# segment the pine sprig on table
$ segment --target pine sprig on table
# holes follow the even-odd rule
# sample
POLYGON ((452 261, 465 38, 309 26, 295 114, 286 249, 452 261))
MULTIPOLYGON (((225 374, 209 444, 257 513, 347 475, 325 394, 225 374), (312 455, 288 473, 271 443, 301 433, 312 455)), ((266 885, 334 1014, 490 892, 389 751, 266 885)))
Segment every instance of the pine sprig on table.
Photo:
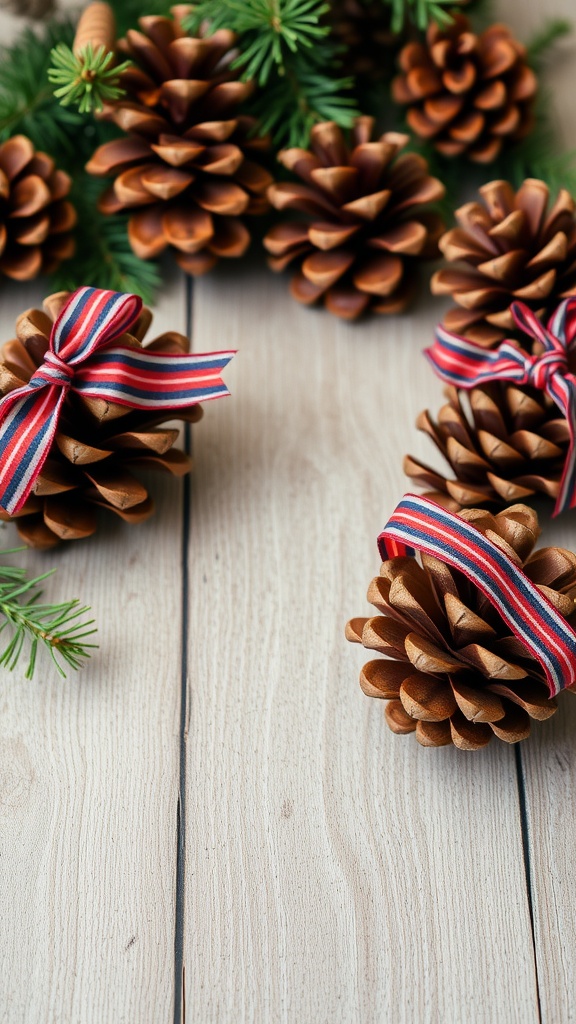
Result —
MULTIPOLYGON (((1 565, 0 570, 0 615, 4 620, 0 626, 0 632, 8 631, 11 635, 0 656, 0 664, 13 671, 26 649, 28 660, 26 678, 32 678, 35 668, 39 646, 47 649, 60 675, 65 677, 64 665, 77 670, 97 645, 85 641, 97 631, 92 627, 94 620, 84 618, 90 609, 74 600, 52 605, 40 602, 41 594, 40 585, 54 570, 28 580, 26 570, 20 567, 1 565)), ((20 548, 2 552, 2 556, 16 553, 24 549, 20 548)))

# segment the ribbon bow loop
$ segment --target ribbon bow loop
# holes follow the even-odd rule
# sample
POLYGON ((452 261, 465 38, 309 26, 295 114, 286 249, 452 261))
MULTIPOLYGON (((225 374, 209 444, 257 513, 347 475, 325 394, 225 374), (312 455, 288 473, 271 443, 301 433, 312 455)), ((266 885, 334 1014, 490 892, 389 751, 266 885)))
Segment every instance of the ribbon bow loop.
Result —
POLYGON ((0 506, 12 516, 22 508, 34 486, 52 446, 67 393, 72 390, 85 397, 99 398, 135 409, 154 411, 172 411, 230 394, 219 374, 235 353, 230 351, 195 355, 160 353, 113 344, 125 334, 140 314, 143 302, 138 296, 85 287, 74 292, 55 320, 44 361, 26 385, 6 395, 0 402, 0 506))
POLYGON ((487 350, 473 342, 450 332, 441 326, 437 328, 435 342, 425 353, 436 372, 444 381, 463 389, 470 389, 491 381, 500 381, 532 386, 544 392, 553 400, 567 420, 570 433, 570 440, 554 514, 576 506, 576 378, 569 371, 569 354, 576 341, 576 296, 564 301, 557 309, 546 328, 524 303, 513 303, 511 309, 516 325, 543 348, 541 354, 529 355, 510 340, 503 341, 496 350, 487 350))

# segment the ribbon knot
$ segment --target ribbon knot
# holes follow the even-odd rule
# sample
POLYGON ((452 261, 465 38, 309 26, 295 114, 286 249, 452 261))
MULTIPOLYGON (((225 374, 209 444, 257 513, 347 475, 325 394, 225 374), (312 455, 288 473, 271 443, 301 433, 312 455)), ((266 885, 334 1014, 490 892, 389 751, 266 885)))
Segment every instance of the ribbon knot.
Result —
POLYGON ((528 337, 540 343, 543 349, 542 355, 529 356, 510 340, 505 340, 496 350, 487 350, 472 342, 449 332, 443 326, 437 327, 435 343, 425 353, 438 375, 445 381, 459 388, 468 389, 493 381, 528 384, 541 390, 553 400, 567 421, 570 438, 554 514, 576 506, 576 377, 569 370, 569 356, 576 344, 576 296, 563 301, 551 318, 546 328, 524 303, 512 303, 511 310, 515 323, 528 337))
POLYGON ((45 355, 43 364, 38 369, 31 378, 28 384, 29 388, 39 388, 46 384, 53 384, 65 388, 70 388, 74 375, 74 368, 70 366, 53 351, 48 350, 45 355))
POLYGON ((568 370, 568 366, 566 352, 556 350, 546 351, 540 355, 531 357, 527 360, 528 364, 525 383, 531 385, 540 390, 545 391, 550 387, 553 377, 557 374, 565 376, 568 370))
POLYGON ((84 397, 99 398, 135 409, 156 411, 173 411, 230 394, 219 374, 235 353, 229 352, 189 355, 153 352, 132 347, 112 344, 124 334, 139 316, 143 301, 138 296, 85 287, 74 292, 54 322, 45 359, 26 385, 7 394, 0 402, 0 506, 11 516, 22 508, 34 486, 52 446, 65 400, 71 390, 84 397))

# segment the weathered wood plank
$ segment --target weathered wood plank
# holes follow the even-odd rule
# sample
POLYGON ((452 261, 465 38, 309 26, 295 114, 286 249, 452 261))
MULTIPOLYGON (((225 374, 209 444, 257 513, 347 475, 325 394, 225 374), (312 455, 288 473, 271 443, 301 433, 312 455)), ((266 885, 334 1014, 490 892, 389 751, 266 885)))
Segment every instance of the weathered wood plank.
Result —
POLYGON ((257 1021, 344 1022, 532 1022, 538 1018, 513 750, 497 744, 477 755, 419 749, 413 737, 395 738, 385 727, 381 705, 363 697, 356 682, 363 655, 343 640, 346 617, 364 613, 366 586, 379 565, 374 539, 404 488, 401 453, 431 454, 411 425, 422 405, 437 406, 441 391, 420 355, 438 311, 429 302, 409 319, 378 320, 354 328, 292 303, 284 281, 251 268, 223 271, 195 288, 195 349, 235 345, 241 350, 227 374, 234 397, 209 411, 194 436, 197 464, 192 511, 187 800, 186 1002, 189 1019, 204 1024, 257 1021))
MULTIPOLYGON (((3 921, 0 930, 0 1020, 30 1024, 170 1021, 172 1016, 175 879, 179 749, 181 581, 181 483, 157 477, 157 515, 139 527, 128 527, 109 515, 97 537, 48 554, 30 553, 26 560, 34 573, 56 565, 59 573, 47 586, 52 601, 77 596, 91 604, 98 623, 100 648, 84 671, 62 681, 45 661, 34 682, 25 682, 22 671, 2 674, 0 696, 0 900, 3 921)), ((165 287, 156 311, 155 329, 185 329, 185 290, 181 278, 165 287)), ((11 336, 15 315, 41 298, 41 287, 2 286, 0 323, 3 340, 11 336)), ((3 548, 15 538, 11 528, 4 533, 3 548)))

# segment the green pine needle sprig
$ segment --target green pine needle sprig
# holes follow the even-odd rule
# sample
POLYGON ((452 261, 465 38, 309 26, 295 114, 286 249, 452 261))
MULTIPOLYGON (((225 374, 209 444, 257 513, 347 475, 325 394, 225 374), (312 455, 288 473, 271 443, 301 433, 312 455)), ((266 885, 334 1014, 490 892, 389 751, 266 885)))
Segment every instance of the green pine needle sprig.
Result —
POLYGON ((415 25, 420 31, 424 32, 430 23, 434 22, 441 26, 449 25, 452 21, 451 10, 458 5, 458 0, 435 0, 384 0, 392 9, 391 27, 393 32, 400 33, 407 23, 415 25))
MULTIPOLYGON (((0 615, 4 621, 0 624, 0 634, 6 631, 11 635, 0 656, 0 664, 12 671, 17 666, 23 653, 27 654, 26 678, 31 679, 34 673, 39 647, 47 649, 59 674, 65 678, 65 665, 77 671, 97 645, 86 641, 97 631, 93 626, 94 620, 84 618, 91 609, 74 600, 56 604, 42 603, 40 584, 55 571, 50 571, 29 580, 23 567, 1 565, 0 570, 0 615)), ((2 556, 18 553, 22 548, 2 552, 2 556)))
POLYGON ((101 46, 94 50, 90 44, 84 48, 80 54, 76 55, 71 48, 63 43, 59 43, 51 52, 52 66, 48 69, 47 76, 50 83, 59 87, 53 91, 55 96, 63 106, 75 105, 81 114, 101 111, 105 102, 112 102, 125 94, 120 85, 120 74, 131 65, 128 60, 119 65, 114 65, 114 53, 101 46))

